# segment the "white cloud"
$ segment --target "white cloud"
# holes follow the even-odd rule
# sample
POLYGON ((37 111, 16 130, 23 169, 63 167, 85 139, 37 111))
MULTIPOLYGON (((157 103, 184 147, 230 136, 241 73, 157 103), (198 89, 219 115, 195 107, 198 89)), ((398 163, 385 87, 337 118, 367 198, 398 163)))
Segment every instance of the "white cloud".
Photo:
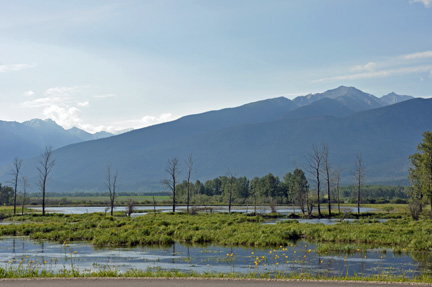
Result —
POLYGON ((80 110, 74 107, 62 107, 58 105, 50 105, 43 110, 43 115, 47 118, 49 118, 53 120, 58 124, 67 129, 76 126, 80 126, 81 122, 80 116, 79 114, 80 110))
POLYGON ((0 72, 21 71, 19 70, 22 70, 36 67, 37 64, 35 63, 32 64, 20 64, 4 65, 0 65, 0 72))
POLYGON ((374 71, 377 65, 375 62, 370 62, 365 65, 358 65, 351 68, 351 71, 357 72, 362 71, 374 71))
POLYGON ((429 8, 432 7, 432 0, 412 0, 408 1, 412 4, 413 3, 417 3, 415 2, 422 3, 425 7, 429 8))
POLYGON ((357 65, 350 68, 348 72, 344 75, 313 80, 312 83, 316 83, 330 81, 363 79, 368 78, 376 78, 389 77, 397 75, 401 75, 419 73, 427 73, 429 74, 432 68, 432 51, 423 51, 414 53, 390 57, 385 60, 378 63, 371 61, 364 65, 357 65), (384 70, 382 67, 387 67, 384 70), (377 68, 381 67, 381 69, 377 68))
POLYGON ((407 60, 419 59, 432 58, 432 51, 425 51, 423 52, 419 52, 410 54, 402 55, 400 58, 407 60))
POLYGON ((85 86, 76 86, 72 87, 60 87, 50 88, 45 91, 45 95, 50 96, 54 96, 59 97, 57 96, 64 97, 68 97, 74 92, 79 92, 81 89, 87 87, 85 86))
POLYGON ((25 101, 25 102, 21 104, 25 107, 32 108, 36 108, 45 107, 49 106, 53 104, 57 104, 61 102, 61 98, 57 97, 43 97, 45 98, 40 98, 29 101, 25 101))
POLYGON ((31 90, 27 91, 24 93, 25 98, 26 97, 33 97, 35 94, 35 92, 31 90))
POLYGON ((118 95, 114 94, 106 94, 102 95, 97 95, 93 97, 95 98, 104 98, 115 97, 118 95))
POLYGON ((330 81, 347 80, 352 80, 368 78, 387 77, 396 75, 400 75, 416 73, 422 73, 426 72, 430 73, 432 69, 432 66, 416 66, 414 67, 409 67, 376 71, 346 75, 327 78, 323 78, 318 80, 311 81, 314 83, 330 81))
POLYGON ((50 118, 52 119, 65 128, 70 128, 74 126, 81 127, 83 125, 80 113, 81 112, 80 108, 85 108, 90 106, 90 102, 83 97, 83 90, 88 86, 74 86, 70 87, 57 87, 46 89, 43 94, 44 97, 34 98, 35 93, 31 91, 26 92, 25 95, 34 97, 33 99, 23 102, 22 106, 29 108, 42 109, 42 113, 45 118, 50 118))
MULTIPOLYGON (((79 95, 86 86, 75 86, 73 87, 56 87, 47 89, 44 93, 44 97, 35 99, 22 103, 23 106, 33 108, 45 107, 53 105, 53 104, 67 106, 76 106, 74 105, 83 106, 88 106, 87 101, 79 100, 79 95)), ((35 93, 31 91, 25 93, 29 95, 35 95, 35 93), (32 92, 29 94, 27 93, 32 92)))
POLYGON ((80 107, 88 107, 90 105, 89 101, 85 101, 83 102, 79 102, 76 104, 80 107))

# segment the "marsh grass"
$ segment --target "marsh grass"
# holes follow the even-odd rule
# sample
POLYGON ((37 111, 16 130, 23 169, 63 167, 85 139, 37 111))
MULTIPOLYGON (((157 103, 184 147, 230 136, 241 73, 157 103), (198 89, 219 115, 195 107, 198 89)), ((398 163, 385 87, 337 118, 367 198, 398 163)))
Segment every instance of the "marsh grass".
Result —
POLYGON ((353 222, 344 222, 331 225, 300 223, 294 220, 290 221, 281 221, 274 225, 262 225, 262 218, 258 216, 247 216, 243 214, 201 214, 191 215, 184 213, 170 213, 150 214, 134 218, 105 216, 102 212, 90 214, 74 215, 50 214, 46 216, 36 214, 12 217, 9 219, 22 223, 0 226, 0 235, 27 236, 33 239, 43 239, 58 242, 86 241, 97 247, 123 247, 169 245, 175 242, 186 244, 213 244, 225 246, 266 247, 285 245, 292 241, 303 239, 313 242, 333 244, 325 250, 342 251, 362 245, 366 245, 394 249, 406 249, 414 251, 432 251, 432 221, 425 218, 418 221, 413 221, 408 218, 398 219, 390 219, 385 222, 377 222, 371 219, 365 219, 353 222))
POLYGON ((324 280, 347 281, 364 281, 387 282, 431 283, 432 283, 432 276, 417 276, 412 278, 408 278, 404 276, 398 276, 383 274, 379 274, 372 276, 361 276, 357 275, 351 276, 340 275, 334 276, 326 274, 313 274, 310 272, 291 272, 277 271, 238 273, 239 272, 223 273, 207 272, 199 273, 191 271, 186 272, 177 270, 164 270, 158 267, 150 268, 143 270, 132 269, 125 271, 120 271, 114 268, 105 267, 94 271, 86 270, 62 270, 58 271, 42 270, 31 268, 20 269, 17 267, 7 266, 4 268, 0 266, 0 278, 77 278, 81 277, 96 278, 106 278, 110 277, 121 278, 206 278, 259 279, 294 280, 324 280))

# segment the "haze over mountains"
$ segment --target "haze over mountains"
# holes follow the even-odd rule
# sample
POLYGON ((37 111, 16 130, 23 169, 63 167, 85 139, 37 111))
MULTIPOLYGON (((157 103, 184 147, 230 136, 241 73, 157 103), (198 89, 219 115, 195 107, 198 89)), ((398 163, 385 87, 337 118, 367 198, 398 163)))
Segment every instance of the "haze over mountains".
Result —
MULTIPOLYGON (((407 157, 415 151, 424 131, 432 129, 432 99, 415 99, 409 96, 401 96, 394 93, 378 98, 354 88, 342 86, 336 89, 317 94, 311 94, 290 100, 282 97, 251 103, 238 107, 187 116, 174 121, 153 126, 106 138, 71 144, 55 150, 56 165, 53 169, 49 184, 50 191, 100 191, 104 189, 104 172, 108 164, 119 172, 119 189, 125 191, 146 191, 163 190, 160 181, 167 176, 164 170, 167 160, 175 156, 182 160, 193 153, 196 168, 192 179, 204 181, 231 172, 236 176, 262 176, 270 172, 280 177, 297 167, 306 169, 306 156, 312 151, 312 145, 329 144, 331 166, 344 168, 343 180, 347 185, 352 182, 351 174, 356 153, 362 153, 366 167, 368 182, 394 183, 406 180, 409 164, 407 157)), ((37 159, 24 160, 23 171, 35 183, 37 159)), ((27 138, 37 138, 40 134, 34 133, 21 142, 21 151, 27 141, 41 148, 47 144, 60 146, 62 142, 50 143, 39 141, 35 143, 27 138)), ((5 154, 2 143, 0 153, 2 159, 10 155, 25 158, 18 149, 5 154)), ((0 183, 9 179, 5 167, 0 174, 0 183)), ((76 139, 81 132, 69 129, 68 134, 76 139)), ((0 128, 0 137, 5 138, 7 129, 0 128)), ((24 128, 16 124, 13 130, 17 131, 24 128)))

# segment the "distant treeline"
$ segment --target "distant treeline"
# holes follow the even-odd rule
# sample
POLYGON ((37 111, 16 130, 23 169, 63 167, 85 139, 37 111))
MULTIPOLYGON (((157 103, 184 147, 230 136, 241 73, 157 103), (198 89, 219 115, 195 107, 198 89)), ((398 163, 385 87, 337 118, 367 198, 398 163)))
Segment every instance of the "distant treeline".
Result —
MULTIPOLYGON (((50 197, 100 197, 107 196, 107 192, 75 192, 65 193, 51 192, 47 192, 47 196, 50 197)), ((117 196, 164 196, 167 194, 164 192, 119 192, 118 191, 117 196)), ((32 193, 31 192, 30 197, 36 197, 41 195, 38 193, 32 193)))
MULTIPOLYGON (((216 203, 227 203, 231 192, 232 199, 234 204, 241 204, 252 203, 256 197, 258 203, 266 203, 289 204, 298 201, 299 192, 305 192, 309 193, 309 197, 317 201, 314 184, 310 185, 305 178, 306 190, 300 191, 294 188, 295 180, 294 173, 288 172, 282 179, 270 173, 263 177, 256 177, 251 180, 245 177, 234 177, 222 176, 203 182, 198 180, 194 183, 191 183, 191 204, 216 203)), ((362 188, 362 203, 386 203, 390 202, 399 203, 406 203, 407 195, 407 187, 401 186, 369 185, 364 185, 362 188)), ((356 202, 356 187, 352 186, 344 186, 340 188, 340 202, 356 202)), ((184 181, 176 186, 178 196, 177 201, 185 204, 187 191, 187 182, 184 181)), ((337 188, 331 185, 332 202, 337 202, 337 188)), ((326 204, 327 200, 325 195, 327 192, 326 187, 321 187, 324 195, 319 201, 326 204)), ((297 169, 302 176, 305 176, 302 170, 297 169)))
MULTIPOLYGON (((198 180, 194 183, 191 183, 191 204, 214 204, 227 203, 229 197, 230 189, 232 189, 232 196, 233 204, 252 204, 256 198, 258 203, 267 203, 288 204, 292 203, 293 196, 298 196, 293 189, 292 181, 293 173, 288 173, 281 181, 279 177, 270 173, 262 178, 256 177, 251 180, 245 177, 232 177, 222 176, 203 182, 198 180)), ((362 203, 405 203, 407 200, 407 187, 401 186, 371 185, 366 185, 362 187, 363 196, 362 203)), ((49 192, 46 197, 59 197, 63 198, 76 197, 107 197, 107 192, 81 192, 61 193, 49 192)), ((0 184, 0 205, 13 205, 13 188, 0 184)), ((355 193, 356 191, 354 186, 342 186, 340 189, 340 198, 345 202, 355 202, 355 193)), ((146 193, 128 192, 119 192, 117 196, 163 196, 168 194, 164 192, 150 192, 146 193)), ((185 181, 177 185, 178 199, 178 203, 186 203, 186 198, 187 182, 185 181)), ((30 193, 29 198, 41 197, 41 193, 30 193)), ((311 197, 315 193, 312 185, 310 189, 311 197)), ((323 203, 327 202, 327 198, 323 197, 320 201, 323 203)), ((333 192, 333 199, 337 198, 335 189, 333 192)), ((306 182, 309 192, 309 184, 306 182)))

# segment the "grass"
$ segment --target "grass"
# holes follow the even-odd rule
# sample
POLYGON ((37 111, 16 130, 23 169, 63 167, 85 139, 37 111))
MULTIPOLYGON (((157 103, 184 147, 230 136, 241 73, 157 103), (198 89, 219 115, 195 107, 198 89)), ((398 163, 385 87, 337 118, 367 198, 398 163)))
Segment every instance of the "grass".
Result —
POLYGON ((74 215, 51 214, 44 216, 38 214, 10 217, 9 220, 23 223, 0 226, 0 235, 29 236, 33 239, 44 239, 58 242, 87 241, 97 247, 108 247, 166 245, 175 242, 190 244, 213 244, 225 246, 237 246, 264 247, 286 245, 290 241, 301 239, 321 243, 336 243, 334 249, 343 250, 347 244, 354 245, 364 244, 396 249, 407 249, 415 251, 432 251, 432 221, 427 219, 416 221, 407 218, 401 219, 391 219, 385 222, 376 222, 368 220, 361 220, 357 222, 344 222, 333 225, 313 224, 301 224, 296 221, 282 221, 274 225, 261 225, 262 218, 257 216, 248 216, 241 214, 201 214, 191 215, 183 213, 170 213, 150 214, 134 218, 105 216, 101 213, 74 215))
POLYGON ((187 272, 176 270, 163 270, 160 268, 149 268, 145 270, 141 270, 131 269, 124 272, 107 267, 95 271, 71 269, 64 269, 57 271, 41 269, 35 265, 27 265, 29 266, 10 267, 12 266, 0 267, 0 278, 108 278, 112 277, 119 278, 191 278, 234 279, 265 279, 288 280, 324 280, 347 281, 363 281, 386 282, 428 283, 432 283, 432 277, 428 276, 419 276, 411 278, 383 274, 379 274, 372 276, 341 276, 334 276, 323 274, 314 274, 306 272, 291 272, 272 272, 274 271, 263 272, 235 273, 237 272, 225 273, 214 273, 210 272, 198 273, 191 271, 187 272))
MULTIPOLYGON (((0 206, 0 218, 3 218, 12 216, 14 211, 14 207, 12 206, 0 206)), ((31 213, 36 212, 32 209, 30 209, 26 207, 24 209, 24 213, 31 213)), ((16 212, 19 216, 21 214, 22 208, 21 206, 17 206, 16 208, 16 212)))
MULTIPOLYGON (((420 221, 414 221, 406 217, 399 219, 391 219, 386 222, 375 222, 366 218, 355 222, 345 222, 334 225, 312 224, 301 224, 296 221, 283 221, 273 225, 262 225, 262 218, 257 216, 247 216, 243 214, 201 214, 191 215, 183 213, 168 213, 150 214, 136 218, 107 216, 101 213, 74 215, 51 214, 44 216, 37 214, 30 214, 23 216, 10 216, 9 220, 22 224, 16 224, 0 226, 0 235, 28 236, 33 239, 45 239, 61 243, 79 241, 89 241, 96 247, 145 246, 170 244, 174 242, 193 244, 210 244, 230 246, 279 247, 287 246, 292 240, 303 239, 317 243, 315 254, 340 253, 362 253, 372 246, 382 247, 382 253, 389 247, 398 253, 409 252, 422 256, 432 251, 432 221, 423 217, 420 221)), ((333 275, 329 273, 312 274, 311 271, 288 272, 281 268, 262 272, 258 268, 246 274, 234 273, 205 273, 183 272, 176 270, 163 270, 156 268, 123 271, 107 268, 102 268, 96 271, 77 270, 73 264, 73 252, 69 253, 71 266, 65 267, 58 271, 48 268, 43 268, 45 263, 38 263, 27 261, 23 258, 18 265, 16 263, 0 267, 0 278, 73 277, 178 277, 233 278, 256 278, 342 280, 410 282, 432 283, 432 277, 426 275, 412 278, 390 275, 384 273, 371 276, 363 276, 333 275)), ((230 262, 232 256, 220 259, 230 262)))

